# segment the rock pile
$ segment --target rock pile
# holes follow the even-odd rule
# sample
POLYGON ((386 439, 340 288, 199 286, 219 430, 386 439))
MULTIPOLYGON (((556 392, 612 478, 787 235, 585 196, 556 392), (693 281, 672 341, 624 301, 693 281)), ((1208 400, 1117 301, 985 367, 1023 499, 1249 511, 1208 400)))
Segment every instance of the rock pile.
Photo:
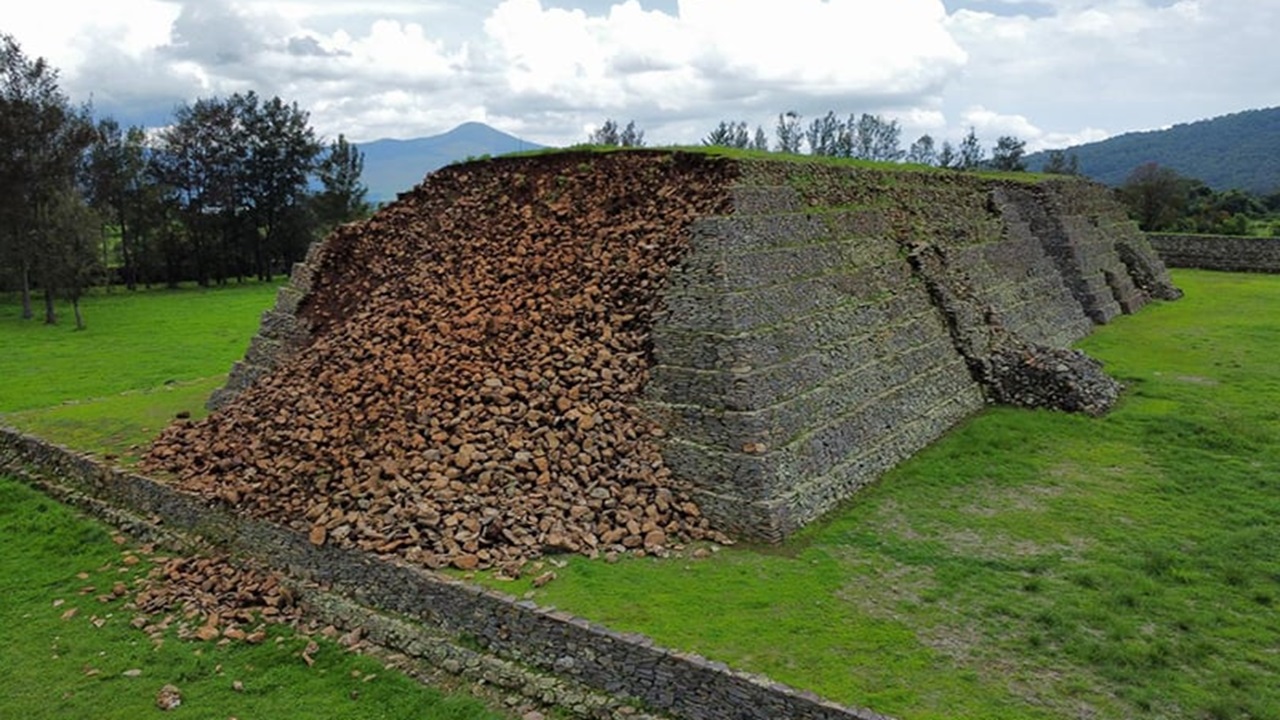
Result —
POLYGON ((302 617, 291 592, 271 574, 231 564, 224 556, 156 558, 158 564, 139 583, 130 606, 143 614, 134 621, 135 626, 158 638, 168 629, 171 622, 177 621, 179 636, 205 640, 224 638, 260 643, 265 636, 261 623, 268 622, 296 624, 302 617))
POLYGON ((1098 416, 1106 414, 1118 400, 1123 385, 1106 373, 1101 363, 1078 350, 1053 348, 1027 342, 1000 348, 986 358, 989 394, 994 402, 1033 408, 1049 408, 1098 416))
POLYGON ((688 228, 695 218, 728 211, 732 165, 697 155, 630 153, 603 157, 562 154, 446 168, 367 222, 341 228, 327 242, 311 293, 298 309, 313 334, 309 345, 220 410, 199 422, 181 421, 162 433, 143 462, 146 470, 170 472, 186 490, 306 532, 315 544, 336 543, 408 559, 431 567, 500 568, 515 574, 527 559, 548 552, 660 551, 678 542, 720 537, 672 479, 655 442, 661 433, 634 405, 651 365, 650 327, 665 276, 688 249, 688 228))

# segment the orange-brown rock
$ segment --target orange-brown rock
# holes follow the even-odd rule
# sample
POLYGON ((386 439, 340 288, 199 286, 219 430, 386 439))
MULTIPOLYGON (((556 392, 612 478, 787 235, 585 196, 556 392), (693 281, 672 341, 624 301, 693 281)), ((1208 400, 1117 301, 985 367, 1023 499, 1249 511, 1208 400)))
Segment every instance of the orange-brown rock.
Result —
POLYGON ((727 211, 732 165, 702 155, 628 153, 593 157, 566 154, 448 167, 364 223, 342 226, 325 242, 312 286, 298 312, 312 332, 308 344, 224 407, 202 420, 173 425, 155 442, 144 467, 170 473, 182 488, 247 513, 291 526, 312 540, 397 555, 429 567, 513 567, 544 552, 606 553, 695 539, 722 539, 666 470, 656 440, 661 434, 635 406, 652 362, 650 332, 663 282, 688 249, 694 219, 727 211))

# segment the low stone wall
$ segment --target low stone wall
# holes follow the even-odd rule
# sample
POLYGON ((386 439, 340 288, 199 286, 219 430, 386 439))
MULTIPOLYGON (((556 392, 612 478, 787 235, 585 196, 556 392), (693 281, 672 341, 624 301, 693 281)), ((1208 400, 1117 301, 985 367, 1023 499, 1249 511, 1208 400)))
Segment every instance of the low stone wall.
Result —
POLYGON ((1189 268, 1241 272, 1280 273, 1280 238, 1268 238, 1204 235, 1149 233, 1147 239, 1168 267, 1189 268))
MULTIPOLYGON (((546 671, 619 699, 619 704, 634 702, 680 718, 715 720, 887 720, 874 712, 844 707, 756 675, 740 672, 693 654, 662 648, 645 636, 617 632, 553 608, 546 608, 423 570, 356 551, 329 546, 315 547, 302 535, 264 521, 235 516, 146 477, 99 466, 94 460, 10 429, 0 428, 0 469, 50 477, 102 502, 154 519, 170 532, 189 533, 302 580, 323 584, 361 604, 398 614, 453 636, 467 638, 500 657, 546 671)), ((329 609, 330 617, 361 618, 360 613, 329 609)))

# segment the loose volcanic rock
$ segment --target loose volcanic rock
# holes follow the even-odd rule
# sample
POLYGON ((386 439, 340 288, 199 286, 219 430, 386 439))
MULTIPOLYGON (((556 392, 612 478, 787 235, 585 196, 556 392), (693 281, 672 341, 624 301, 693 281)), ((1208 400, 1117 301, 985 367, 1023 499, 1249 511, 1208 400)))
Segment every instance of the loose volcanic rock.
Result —
POLYGON ((698 217, 726 212, 733 165, 703 156, 663 153, 598 156, 563 154, 445 168, 367 222, 342 227, 328 239, 310 292, 298 312, 311 329, 311 343, 220 410, 197 422, 180 421, 162 433, 143 462, 146 470, 171 472, 183 489, 297 529, 317 545, 332 543, 398 556, 432 567, 503 568, 514 574, 525 560, 549 552, 661 551, 670 543, 720 537, 671 477, 655 440, 657 431, 634 404, 651 367, 650 330, 660 291, 669 270, 689 249, 689 226, 698 217))
MULTIPOLYGON (((293 624, 300 620, 301 613, 290 590, 273 575, 250 568, 234 565, 221 556, 167 558, 139 582, 130 606, 145 616, 155 617, 176 612, 182 619, 179 634, 206 640, 227 637, 233 639, 251 639, 262 622, 293 624)), ((162 630, 161 624, 144 620, 138 623, 139 628, 162 630)))
POLYGON ((182 695, 181 691, 178 687, 171 684, 165 684, 157 693, 155 701, 156 707, 163 711, 169 711, 178 708, 182 703, 182 695))

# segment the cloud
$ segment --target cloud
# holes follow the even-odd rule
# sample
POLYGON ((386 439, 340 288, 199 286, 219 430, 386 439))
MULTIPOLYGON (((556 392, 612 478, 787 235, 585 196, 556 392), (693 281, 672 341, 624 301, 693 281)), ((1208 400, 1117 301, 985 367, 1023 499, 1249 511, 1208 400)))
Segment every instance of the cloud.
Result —
POLYGON ((1280 104, 1280 89, 1262 69, 1280 64, 1280 48, 1269 36, 1280 23, 1280 5, 1249 0, 1058 0, 1051 16, 995 14, 975 3, 950 15, 945 26, 972 58, 965 72, 943 94, 947 106, 1017 109, 1022 118, 1037 118, 1037 126, 1053 125, 1038 136, 1048 146, 1060 139, 1099 139, 1098 134, 1156 127, 1255 107, 1280 104))
POLYGON ((966 61, 965 54, 944 29, 945 11, 937 0, 879 0, 847 1, 793 0, 784 6, 721 0, 681 0, 677 14, 646 10, 635 0, 616 4, 604 15, 544 7, 539 0, 504 0, 487 19, 485 29, 512 94, 509 104, 531 102, 546 110, 591 106, 610 112, 634 115, 657 109, 672 123, 698 114, 702 116, 773 113, 790 108, 806 112, 866 109, 896 104, 908 106, 935 94, 966 61))
POLYGON ((309 56, 314 57, 327 57, 347 55, 348 53, 338 50, 328 50, 313 36, 296 36, 288 39, 287 46, 287 54, 303 57, 309 56))
POLYGON ((283 24, 269 17, 254 17, 234 6, 227 0, 206 0, 199 2, 187 2, 182 4, 178 17, 172 23, 169 41, 158 50, 177 61, 193 62, 205 67, 236 66, 246 67, 267 48, 273 30, 279 33, 283 24))
POLYGON ((973 128, 977 137, 991 141, 1005 135, 1013 136, 1026 142, 1026 149, 1030 152, 1076 145, 1101 140, 1111 136, 1107 131, 1095 128, 1084 128, 1074 132, 1047 132, 1036 125, 1026 116, 1019 114, 1002 114, 980 106, 972 106, 961 114, 962 125, 966 128, 973 128))
POLYGON ((980 106, 975 106, 964 112, 962 116, 964 123, 973 128, 982 136, 1003 135, 1014 135, 1024 139, 1036 137, 1040 135, 1042 131, 1022 115, 1002 115, 980 106))
POLYGON ((771 131, 778 113, 793 109, 804 116, 873 112, 902 122, 904 139, 926 133, 956 142, 972 124, 988 144, 1001 134, 1016 134, 1036 147, 1280 103, 1280 89, 1264 69, 1280 65, 1280 47, 1269 36, 1280 23, 1280 4, 1250 0, 790 0, 786 3, 747 3, 740 0, 373 0, 114 0, 110 3, 43 0, 5 22, 29 54, 47 56, 62 72, 64 90, 127 122, 162 120, 180 102, 250 89, 300 103, 320 133, 362 139, 423 136, 475 119, 550 145, 584 140, 585 129, 609 118, 638 121, 652 143, 696 142, 721 120, 743 120, 771 131))
POLYGON ((198 97, 253 90, 265 96, 279 95, 312 111, 312 123, 326 137, 342 133, 364 140, 382 136, 410 136, 438 132, 467 119, 485 120, 485 98, 496 94, 485 70, 477 66, 466 43, 450 43, 432 36, 422 24, 404 19, 403 14, 415 9, 421 19, 426 3, 374 3, 375 8, 398 16, 353 20, 343 13, 363 7, 354 3, 277 3, 192 0, 173 2, 122 0, 117 16, 101 13, 83 17, 80 29, 66 36, 67 50, 55 60, 63 70, 64 88, 78 98, 92 97, 98 112, 115 115, 124 122, 158 122, 178 105, 198 97), (325 32, 305 9, 321 9, 320 19, 343 17, 343 24, 325 32), (148 32, 140 34, 133 23, 148 12, 165 20, 142 25, 148 32))

